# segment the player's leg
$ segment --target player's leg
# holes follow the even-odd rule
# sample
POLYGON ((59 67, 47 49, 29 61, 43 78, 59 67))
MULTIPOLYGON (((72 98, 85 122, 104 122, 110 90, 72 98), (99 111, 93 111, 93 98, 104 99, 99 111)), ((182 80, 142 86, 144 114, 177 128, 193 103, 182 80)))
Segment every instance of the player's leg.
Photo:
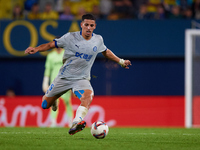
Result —
POLYGON ((60 97, 64 100, 65 106, 65 111, 68 118, 68 126, 71 127, 72 125, 72 121, 74 116, 72 104, 71 99, 71 90, 67 92, 60 97))
POLYGON ((42 107, 43 109, 47 109, 51 107, 54 102, 60 97, 60 95, 56 95, 51 97, 47 97, 45 94, 42 99, 42 107))
MULTIPOLYGON (((57 107, 55 112, 53 109, 50 109, 50 121, 51 119, 50 127, 56 127, 58 114, 59 113, 59 109, 57 107)), ((58 106, 61 98, 60 98, 56 100, 56 101, 55 100, 53 104, 56 102, 56 106, 57 104, 58 106)), ((52 107, 53 106, 56 107, 54 105, 50 106, 52 107)))
POLYGON ((52 109, 50 110, 57 111, 58 107, 58 100, 54 101, 54 102, 51 107, 52 109))
POLYGON ((47 109, 52 106, 59 97, 70 89, 70 87, 68 85, 68 81, 64 79, 62 79, 57 76, 49 87, 49 88, 45 94, 42 99, 42 107, 43 109, 47 109))
POLYGON ((77 122, 77 121, 79 122, 83 120, 83 119, 86 115, 88 111, 93 98, 93 91, 92 91, 88 89, 84 90, 75 91, 76 96, 80 99, 81 103, 76 112, 76 115, 73 121, 73 122, 77 122))
POLYGON ((76 96, 80 99, 81 103, 81 104, 78 108, 76 112, 76 115, 73 121, 72 127, 70 128, 69 133, 71 135, 72 135, 84 129, 86 125, 86 122, 84 121, 83 120, 86 115, 88 111, 93 98, 93 90, 87 89, 83 90, 79 90, 74 92, 76 96))

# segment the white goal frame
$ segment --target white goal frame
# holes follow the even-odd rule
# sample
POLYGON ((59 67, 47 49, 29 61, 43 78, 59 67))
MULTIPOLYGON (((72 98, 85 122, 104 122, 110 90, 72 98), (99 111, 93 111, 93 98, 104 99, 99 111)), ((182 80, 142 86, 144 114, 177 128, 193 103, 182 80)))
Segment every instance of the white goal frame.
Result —
POLYGON ((196 35, 200 36, 200 29, 186 29, 185 32, 185 127, 187 128, 191 128, 192 126, 192 99, 193 101, 192 89, 193 85, 192 80, 192 68, 193 64, 192 60, 193 54, 193 36, 197 36, 196 35))

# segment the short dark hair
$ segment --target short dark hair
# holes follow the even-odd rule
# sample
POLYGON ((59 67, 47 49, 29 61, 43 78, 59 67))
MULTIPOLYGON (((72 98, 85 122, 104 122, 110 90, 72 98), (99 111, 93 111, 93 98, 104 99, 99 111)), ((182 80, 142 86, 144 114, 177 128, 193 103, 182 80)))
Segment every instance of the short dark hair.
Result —
POLYGON ((96 18, 91 14, 84 14, 82 17, 82 21, 84 21, 84 19, 87 19, 96 21, 96 18))
POLYGON ((62 36, 55 36, 56 39, 58 39, 62 36))

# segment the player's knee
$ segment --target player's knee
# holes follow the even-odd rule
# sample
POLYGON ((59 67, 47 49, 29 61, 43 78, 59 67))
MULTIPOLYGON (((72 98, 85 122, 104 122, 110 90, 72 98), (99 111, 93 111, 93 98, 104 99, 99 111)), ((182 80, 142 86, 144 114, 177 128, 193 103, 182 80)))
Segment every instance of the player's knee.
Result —
POLYGON ((44 109, 47 109, 47 104, 48 104, 46 100, 43 100, 41 107, 44 109))
POLYGON ((89 99, 87 103, 87 107, 89 110, 90 106, 90 105, 92 101, 92 99, 89 99))
POLYGON ((81 104, 88 108, 89 108, 92 101, 92 97, 89 95, 84 95, 81 99, 81 104))
POLYGON ((89 104, 89 106, 92 101, 94 96, 94 94, 92 92, 88 97, 88 99, 89 103, 88 101, 89 104))

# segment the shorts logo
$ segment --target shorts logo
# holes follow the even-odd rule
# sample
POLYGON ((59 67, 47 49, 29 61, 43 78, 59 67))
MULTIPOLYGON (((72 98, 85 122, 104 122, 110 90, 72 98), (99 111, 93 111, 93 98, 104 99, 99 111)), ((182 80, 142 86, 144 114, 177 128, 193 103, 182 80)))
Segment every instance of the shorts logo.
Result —
POLYGON ((90 55, 82 53, 76 52, 75 56, 86 60, 87 61, 89 61, 92 57, 94 55, 90 55))
POLYGON ((94 53, 95 52, 97 51, 97 47, 95 46, 93 49, 94 53))

